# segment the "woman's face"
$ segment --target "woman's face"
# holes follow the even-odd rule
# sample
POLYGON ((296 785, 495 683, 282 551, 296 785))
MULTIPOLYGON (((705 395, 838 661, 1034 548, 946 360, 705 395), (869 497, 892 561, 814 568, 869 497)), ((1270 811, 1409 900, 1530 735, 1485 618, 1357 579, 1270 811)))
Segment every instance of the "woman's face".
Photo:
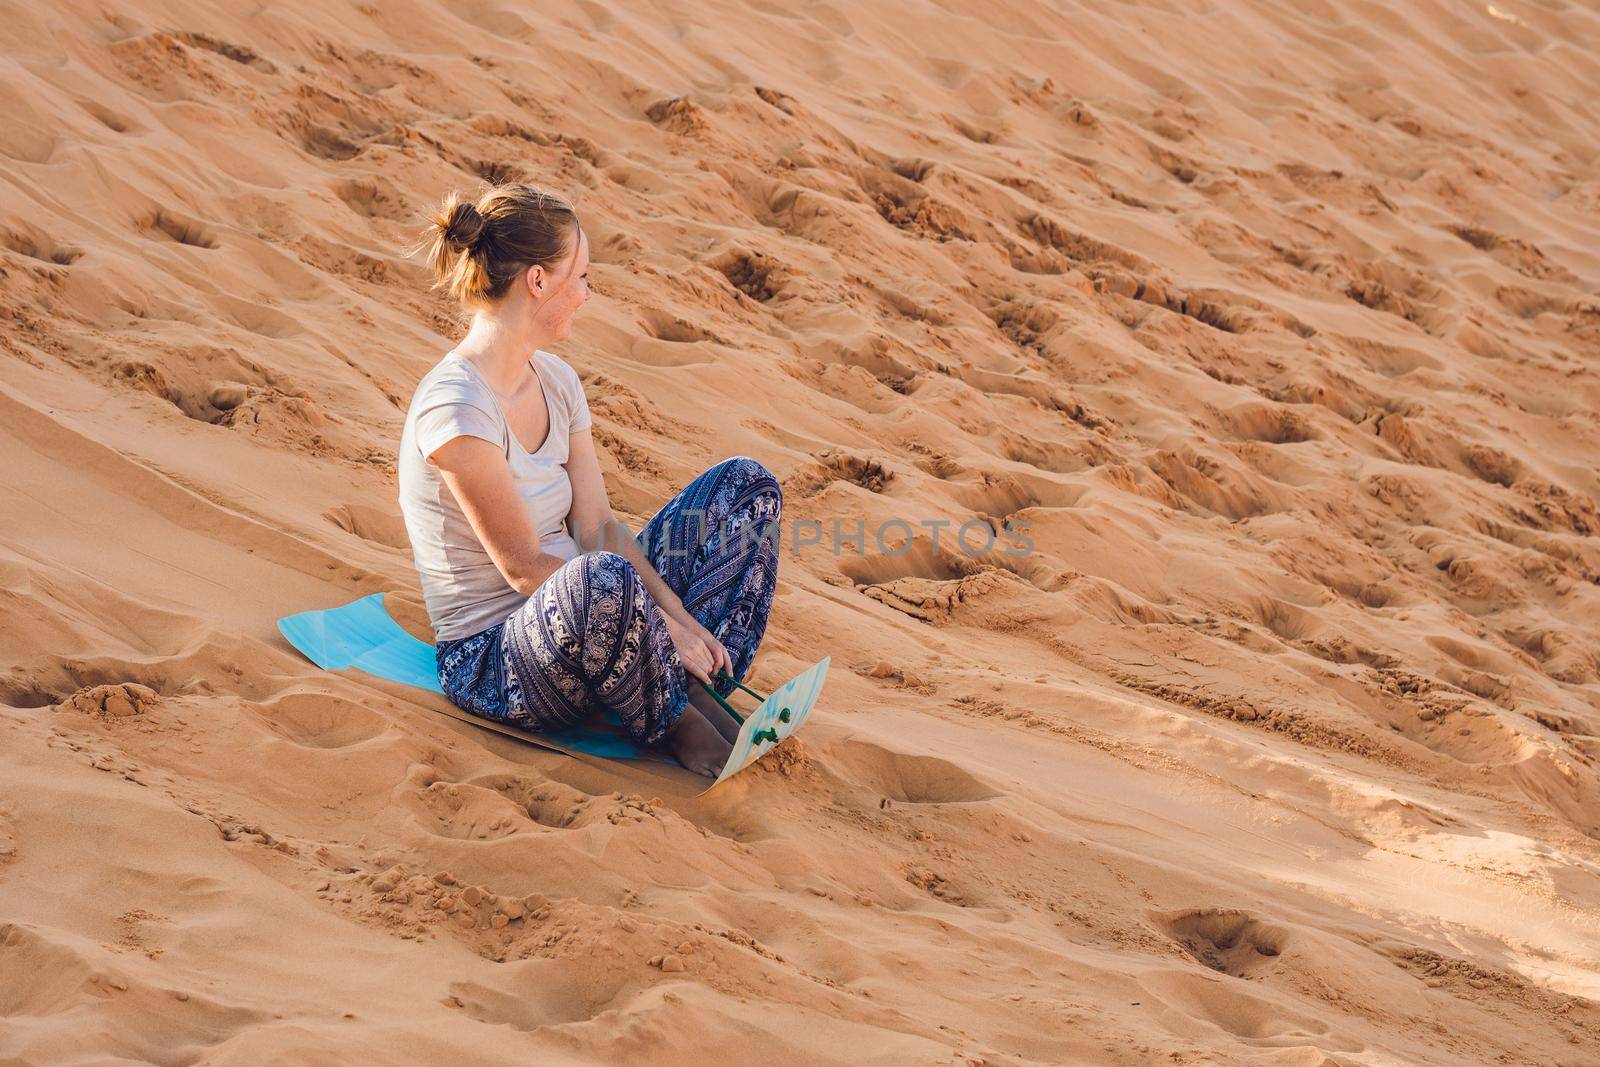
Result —
POLYGON ((587 236, 580 226, 575 251, 551 272, 537 266, 530 269, 529 275, 533 283, 533 294, 540 302, 536 316, 543 321, 553 333, 552 340, 562 340, 570 336, 573 318, 591 294, 588 283, 589 253, 587 236))

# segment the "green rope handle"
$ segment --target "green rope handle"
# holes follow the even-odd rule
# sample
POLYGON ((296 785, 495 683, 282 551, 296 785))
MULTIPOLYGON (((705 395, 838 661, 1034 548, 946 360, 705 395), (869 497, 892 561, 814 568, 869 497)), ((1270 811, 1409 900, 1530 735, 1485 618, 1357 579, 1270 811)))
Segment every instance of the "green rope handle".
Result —
MULTIPOLYGON (((743 726, 747 718, 738 712, 708 683, 695 679, 737 723, 743 726)), ((719 671, 717 675, 718 680, 725 678, 731 680, 736 688, 743 690, 764 703, 770 698, 745 685, 725 671, 719 671)), ((778 735, 771 728, 755 732, 752 738, 752 744, 759 745, 763 740, 778 741, 778 735)), ((780 721, 786 723, 791 721, 791 708, 781 708, 778 717, 780 721)))
POLYGON ((727 678, 732 681, 736 687, 743 690, 764 703, 769 697, 762 694, 745 685, 736 678, 724 671, 718 671, 718 678, 727 678))
POLYGON ((742 726, 746 718, 738 712, 710 685, 695 678, 696 683, 701 685, 713 698, 736 722, 742 726))

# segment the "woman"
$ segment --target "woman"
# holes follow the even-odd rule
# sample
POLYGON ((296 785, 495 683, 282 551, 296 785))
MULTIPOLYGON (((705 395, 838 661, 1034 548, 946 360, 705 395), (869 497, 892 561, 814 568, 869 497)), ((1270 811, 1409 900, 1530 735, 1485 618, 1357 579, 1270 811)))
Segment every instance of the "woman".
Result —
POLYGON ((728 458, 706 470, 655 515, 636 538, 610 509, 580 379, 566 362, 543 347, 569 337, 573 317, 588 298, 589 242, 571 205, 520 182, 493 187, 472 203, 451 194, 429 227, 427 245, 439 283, 473 312, 469 333, 418 384, 406 418, 399 453, 399 497, 436 640, 440 684, 452 703, 476 715, 538 731, 570 728, 603 706, 614 709, 637 745, 668 748, 688 769, 713 778, 725 763, 739 726, 695 680, 711 683, 725 697, 744 676, 764 632, 776 582, 780 488, 771 471, 748 456, 728 458))

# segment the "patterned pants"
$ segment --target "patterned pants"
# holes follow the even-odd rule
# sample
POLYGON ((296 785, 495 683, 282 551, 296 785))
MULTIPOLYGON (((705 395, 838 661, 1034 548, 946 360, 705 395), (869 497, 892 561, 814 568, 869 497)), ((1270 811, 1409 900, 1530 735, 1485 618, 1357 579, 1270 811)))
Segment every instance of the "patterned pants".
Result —
MULTIPOLYGON (((688 702, 689 677, 682 667, 662 612, 632 564, 614 550, 584 553, 560 567, 511 616, 474 636, 437 644, 436 656, 441 684, 450 701, 470 713, 536 731, 557 731, 577 725, 601 706, 615 710, 636 745, 658 748, 688 702)), ((753 458, 736 455, 705 470, 651 518, 637 539, 646 557, 692 615, 723 644, 733 664, 733 676, 743 680, 764 632, 776 587, 782 494, 774 474, 753 458)), ((734 690, 730 680, 715 685, 723 697, 734 690)))

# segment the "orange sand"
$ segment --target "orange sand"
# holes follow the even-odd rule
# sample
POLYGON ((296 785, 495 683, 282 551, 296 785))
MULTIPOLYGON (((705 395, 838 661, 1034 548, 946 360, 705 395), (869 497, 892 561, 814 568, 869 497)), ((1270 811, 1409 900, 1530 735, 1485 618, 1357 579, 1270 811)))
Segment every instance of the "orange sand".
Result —
POLYGON ((1571 0, 912 4, 310 3, 6 4, 0 101, 0 1063, 1589 1064, 1600 1062, 1600 423, 1599 14, 1571 0), (831 653, 834 675, 803 736, 702 800, 686 773, 552 755, 433 714, 443 698, 355 674, 321 674, 282 641, 275 619, 375 592, 427 636, 393 484, 393 455, 411 387, 457 336, 459 318, 404 252, 434 200, 481 177, 523 177, 572 196, 591 230, 597 295, 559 351, 584 376, 614 504, 637 525, 693 475, 724 455, 754 454, 782 476, 789 520, 1028 521, 1030 555, 933 553, 926 527, 904 551, 785 553, 758 688, 831 653))

